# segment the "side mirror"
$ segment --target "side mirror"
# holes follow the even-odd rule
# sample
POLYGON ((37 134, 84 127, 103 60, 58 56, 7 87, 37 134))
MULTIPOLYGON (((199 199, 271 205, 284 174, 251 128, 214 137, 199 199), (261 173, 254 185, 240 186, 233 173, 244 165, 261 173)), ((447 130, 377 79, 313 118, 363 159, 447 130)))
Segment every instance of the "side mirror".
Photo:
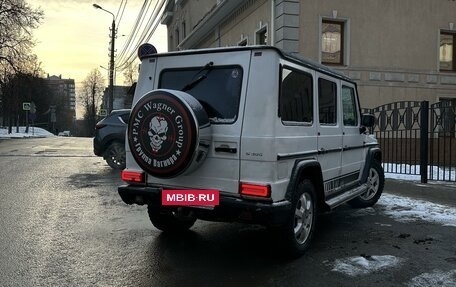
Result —
POLYGON ((375 116, 370 114, 363 114, 362 116, 361 125, 365 127, 373 127, 375 124, 375 116))
POLYGON ((367 128, 373 127, 375 124, 375 116, 370 114, 363 114, 361 120, 360 134, 362 134, 366 132, 367 130, 367 128))

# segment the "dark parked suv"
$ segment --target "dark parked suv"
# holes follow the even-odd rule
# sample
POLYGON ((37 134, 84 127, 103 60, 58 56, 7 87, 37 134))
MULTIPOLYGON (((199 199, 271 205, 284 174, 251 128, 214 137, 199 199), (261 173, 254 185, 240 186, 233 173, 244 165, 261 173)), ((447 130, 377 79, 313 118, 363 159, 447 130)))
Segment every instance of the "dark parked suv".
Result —
POLYGON ((95 129, 95 136, 93 141, 94 155, 101 156, 105 159, 109 166, 115 169, 124 169, 126 164, 125 157, 125 133, 130 114, 131 109, 123 109, 119 110, 113 110, 108 116, 97 123, 95 129))

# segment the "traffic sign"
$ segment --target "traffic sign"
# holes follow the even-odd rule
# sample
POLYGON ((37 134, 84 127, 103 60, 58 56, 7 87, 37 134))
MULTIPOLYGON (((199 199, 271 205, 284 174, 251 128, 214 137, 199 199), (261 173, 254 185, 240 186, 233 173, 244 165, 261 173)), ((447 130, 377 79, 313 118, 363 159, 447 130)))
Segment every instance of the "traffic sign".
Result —
POLYGON ((100 109, 99 114, 99 116, 107 116, 107 110, 105 109, 100 109))
POLYGON ((23 110, 26 111, 30 111, 31 107, 31 103, 29 102, 23 102, 23 110))

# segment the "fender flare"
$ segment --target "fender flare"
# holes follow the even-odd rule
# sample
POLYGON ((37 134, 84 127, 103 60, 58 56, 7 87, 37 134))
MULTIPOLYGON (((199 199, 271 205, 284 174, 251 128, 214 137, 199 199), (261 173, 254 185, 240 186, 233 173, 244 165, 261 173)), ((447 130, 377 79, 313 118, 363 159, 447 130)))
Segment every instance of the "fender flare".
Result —
POLYGON ((372 161, 377 159, 381 164, 382 160, 382 152, 380 148, 378 147, 372 147, 371 149, 370 147, 366 155, 365 164, 360 181, 361 185, 362 184, 368 181, 367 180, 372 161))
POLYGON ((308 174, 313 183, 322 183, 314 187, 318 195, 321 191, 322 184, 323 183, 322 179, 321 168, 320 163, 315 159, 304 159, 302 160, 297 160, 294 165, 286 192, 285 197, 286 200, 291 201, 293 192, 296 190, 299 184, 304 176, 304 171, 310 168, 311 169, 319 172, 315 172, 308 174))

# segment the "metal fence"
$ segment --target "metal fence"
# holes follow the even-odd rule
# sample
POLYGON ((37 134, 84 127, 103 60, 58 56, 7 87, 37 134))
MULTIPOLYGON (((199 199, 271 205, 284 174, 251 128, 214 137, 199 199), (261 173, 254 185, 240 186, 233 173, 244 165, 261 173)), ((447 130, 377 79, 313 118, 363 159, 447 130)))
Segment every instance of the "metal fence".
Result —
POLYGON ((448 181, 456 182, 456 160, 455 113, 456 105, 451 101, 440 102, 430 105, 428 101, 419 102, 415 101, 403 101, 386 104, 372 109, 363 109, 363 113, 372 113, 376 119, 375 126, 369 130, 377 137, 383 152, 384 171, 390 173, 417 175, 421 176, 421 182, 425 183, 429 180, 448 181))

